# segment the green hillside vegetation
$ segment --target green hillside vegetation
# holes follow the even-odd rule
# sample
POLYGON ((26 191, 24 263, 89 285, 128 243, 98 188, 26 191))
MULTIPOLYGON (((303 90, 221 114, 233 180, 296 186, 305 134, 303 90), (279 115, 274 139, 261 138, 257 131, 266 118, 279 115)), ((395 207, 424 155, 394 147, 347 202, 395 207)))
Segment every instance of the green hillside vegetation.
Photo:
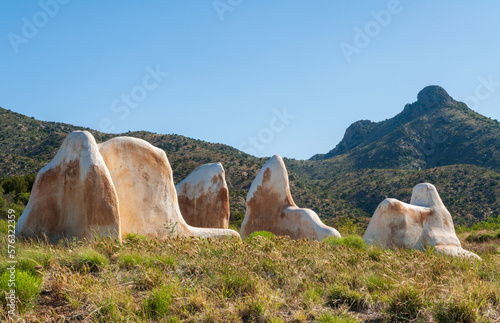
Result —
MULTIPOLYGON (((500 214, 500 174, 497 169, 475 165, 452 165, 418 169, 391 168, 387 169, 375 168, 356 168, 359 162, 355 162, 347 153, 332 158, 309 161, 302 161, 284 158, 289 171, 290 185, 295 202, 300 206, 310 208, 317 212, 326 223, 334 225, 340 221, 350 221, 365 227, 376 206, 387 196, 409 202, 412 188, 419 182, 430 182, 436 185, 441 196, 451 213, 456 224, 473 224, 488 217, 500 214)), ((210 143, 177 135, 161 135, 143 131, 121 134, 143 139, 166 151, 173 170, 175 183, 179 182, 197 167, 205 163, 221 162, 226 170, 226 179, 229 187, 231 210, 231 223, 237 226, 243 218, 247 191, 256 175, 267 159, 253 157, 227 145, 210 143)), ((52 159, 61 143, 71 131, 84 129, 90 131, 99 143, 118 135, 104 134, 93 130, 66 124, 41 121, 7 110, 0 108, 0 177, 4 176, 2 181, 10 180, 14 176, 34 175, 52 159)), ((27 196, 23 190, 24 198, 11 193, 3 194, 3 198, 9 203, 15 203, 17 208, 22 208, 27 196)), ((476 117, 495 127, 495 122, 482 117, 476 117)), ((494 144, 490 149, 498 149, 494 144)))

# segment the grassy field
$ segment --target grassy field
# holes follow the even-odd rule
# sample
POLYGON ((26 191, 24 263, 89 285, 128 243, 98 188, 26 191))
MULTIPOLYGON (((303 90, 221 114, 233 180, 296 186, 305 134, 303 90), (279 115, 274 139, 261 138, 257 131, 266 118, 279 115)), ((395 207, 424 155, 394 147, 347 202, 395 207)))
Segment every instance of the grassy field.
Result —
MULTIPOLYGON (((194 238, 157 240, 131 235, 121 243, 110 239, 81 242, 74 241, 53 245, 38 241, 16 241, 16 277, 19 318, 27 322, 77 321, 94 322, 176 322, 180 321, 209 322, 301 322, 308 321, 331 322, 383 322, 387 321, 456 322, 500 322, 500 232, 478 227, 468 232, 461 228, 460 238, 465 248, 479 254, 483 260, 461 259, 435 254, 430 250, 425 252, 404 250, 389 251, 366 246, 359 236, 352 235, 342 239, 328 239, 322 242, 301 240, 295 241, 265 233, 257 234, 244 241, 232 238, 215 240, 194 238), (477 238, 487 233, 488 239, 477 238)), ((6 243, 2 243, 0 270, 1 310, 2 321, 7 319, 5 292, 9 278, 6 243)), ((8 236, 1 235, 2 241, 6 241, 8 236)))

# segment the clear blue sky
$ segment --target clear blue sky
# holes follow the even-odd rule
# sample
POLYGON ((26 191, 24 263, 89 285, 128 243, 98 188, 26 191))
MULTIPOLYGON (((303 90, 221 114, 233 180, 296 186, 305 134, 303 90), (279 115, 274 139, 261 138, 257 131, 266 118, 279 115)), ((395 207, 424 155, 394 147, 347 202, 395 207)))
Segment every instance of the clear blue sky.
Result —
POLYGON ((402 110, 405 104, 415 101, 417 93, 428 84, 442 85, 454 99, 464 101, 482 114, 500 120, 500 1, 330 1, 258 1, 242 0, 198 1, 111 1, 43 0, 39 1, 1 1, 0 13, 0 106, 43 120, 64 122, 112 132, 146 130, 164 134, 174 133, 208 141, 227 144, 259 156, 279 155, 300 159, 329 151, 340 141, 346 128, 359 118, 379 121, 393 116, 402 110))

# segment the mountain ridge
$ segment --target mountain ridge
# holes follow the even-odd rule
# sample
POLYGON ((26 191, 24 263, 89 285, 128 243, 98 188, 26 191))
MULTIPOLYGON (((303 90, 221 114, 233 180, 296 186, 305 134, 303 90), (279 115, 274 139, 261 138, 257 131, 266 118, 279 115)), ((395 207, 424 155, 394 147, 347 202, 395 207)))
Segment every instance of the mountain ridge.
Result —
POLYGON ((426 169, 438 166, 461 164, 470 164, 500 170, 500 125, 498 121, 489 119, 470 109, 464 103, 453 100, 442 87, 437 86, 428 86, 418 93, 416 102, 405 105, 404 110, 392 118, 378 122, 363 120, 356 121, 347 128, 343 138, 336 147, 325 154, 319 154, 312 156, 310 160, 322 160, 334 158, 343 155, 347 159, 354 159, 355 168, 385 168, 426 169))

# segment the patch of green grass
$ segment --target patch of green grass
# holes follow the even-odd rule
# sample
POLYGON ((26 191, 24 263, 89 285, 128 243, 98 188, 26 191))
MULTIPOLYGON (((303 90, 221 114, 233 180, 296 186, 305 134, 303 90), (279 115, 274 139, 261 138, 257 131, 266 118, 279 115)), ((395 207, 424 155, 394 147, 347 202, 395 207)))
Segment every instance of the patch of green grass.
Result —
POLYGON ((97 310, 94 314, 94 318, 99 322, 114 322, 121 321, 123 318, 120 312, 119 306, 116 301, 112 298, 107 298, 100 304, 97 310))
POLYGON ((302 299, 305 305, 321 303, 323 293, 321 289, 317 287, 312 287, 308 289, 302 294, 302 299))
POLYGON ((69 257, 70 266, 75 270, 82 272, 97 272, 101 270, 105 266, 109 265, 109 261, 106 256, 93 249, 89 248, 84 248, 78 249, 69 257))
POLYGON ((382 276, 376 273, 372 273, 374 274, 371 274, 365 278, 365 282, 367 287, 370 292, 382 291, 386 291, 390 289, 392 286, 391 282, 385 277, 382 276))
POLYGON ((249 241, 250 240, 256 237, 260 236, 266 238, 271 238, 275 236, 273 233, 266 231, 256 231, 252 233, 248 236, 249 241))
POLYGON ((317 318, 317 322, 324 323, 359 323, 360 321, 353 317, 346 315, 333 315, 329 313, 323 313, 317 318))
POLYGON ((258 299, 250 299, 246 304, 245 302, 243 309, 240 310, 240 316, 243 322, 261 322, 265 321, 265 307, 262 301, 258 299))
POLYGON ((372 246, 368 249, 367 253, 370 258, 375 261, 380 261, 381 259, 382 254, 384 251, 384 249, 378 247, 372 246))
POLYGON ((409 321, 415 320, 421 317, 422 313, 426 306, 426 302, 422 293, 415 288, 410 286, 404 286, 392 294, 388 302, 388 307, 386 311, 395 317, 400 320, 409 321))
POLYGON ((146 254, 136 251, 129 251, 120 254, 118 260, 119 266, 125 269, 130 269, 136 266, 154 267, 162 264, 166 265, 174 263, 173 259, 169 258, 170 257, 165 258, 161 258, 154 255, 146 254))
POLYGON ((29 272, 21 270, 16 270, 14 274, 9 271, 4 272, 0 277, 0 299, 5 309, 7 302, 11 301, 5 297, 8 297, 4 291, 9 291, 13 289, 15 290, 16 304, 19 312, 22 313, 34 306, 34 301, 41 291, 42 282, 41 278, 33 275, 29 272), (11 284, 15 282, 15 286, 11 284))
POLYGON ((123 240, 127 243, 136 243, 141 242, 146 240, 146 236, 134 233, 128 233, 123 240))
POLYGON ((21 257, 33 260, 34 261, 45 268, 49 267, 54 258, 52 252, 47 252, 47 250, 40 249, 35 249, 27 250, 23 250, 20 254, 21 257))
POLYGON ((357 312, 362 311, 368 308, 370 304, 368 300, 358 291, 349 289, 349 287, 337 284, 332 286, 331 286, 327 293, 327 304, 333 308, 337 308, 342 305, 346 305, 350 309, 357 312))
POLYGON ((479 313, 480 307, 477 303, 468 299, 451 299, 453 300, 443 301, 438 303, 435 307, 433 312, 433 316, 437 322, 453 322, 462 323, 477 322, 479 317, 479 313))
POLYGON ((154 289, 149 296, 144 300, 143 304, 143 308, 146 318, 151 319, 161 319, 165 317, 171 310, 172 305, 174 300, 174 296, 173 294, 175 290, 172 285, 167 285, 154 289))
MULTIPOLYGON (((10 228, 9 229, 9 224, 7 220, 1 219, 0 220, 0 232, 3 233, 7 233, 10 228)), ((2 200, 1 199, 0 201, 0 206, 2 202, 2 200)), ((1 195, 0 197, 1 198, 1 195)))
POLYGON ((358 236, 353 235, 349 235, 349 236, 338 238, 331 236, 324 239, 323 242, 331 246, 345 246, 349 248, 359 249, 360 250, 364 250, 368 249, 368 246, 362 238, 358 236))
POLYGON ((129 269, 139 264, 140 262, 141 256, 135 253, 124 253, 126 254, 121 254, 119 257, 119 264, 121 268, 129 269))
POLYGON ((257 291, 257 287, 254 281, 247 273, 233 271, 224 273, 221 278, 221 282, 219 288, 222 295, 226 298, 233 297, 237 297, 248 296, 253 294, 257 291))

